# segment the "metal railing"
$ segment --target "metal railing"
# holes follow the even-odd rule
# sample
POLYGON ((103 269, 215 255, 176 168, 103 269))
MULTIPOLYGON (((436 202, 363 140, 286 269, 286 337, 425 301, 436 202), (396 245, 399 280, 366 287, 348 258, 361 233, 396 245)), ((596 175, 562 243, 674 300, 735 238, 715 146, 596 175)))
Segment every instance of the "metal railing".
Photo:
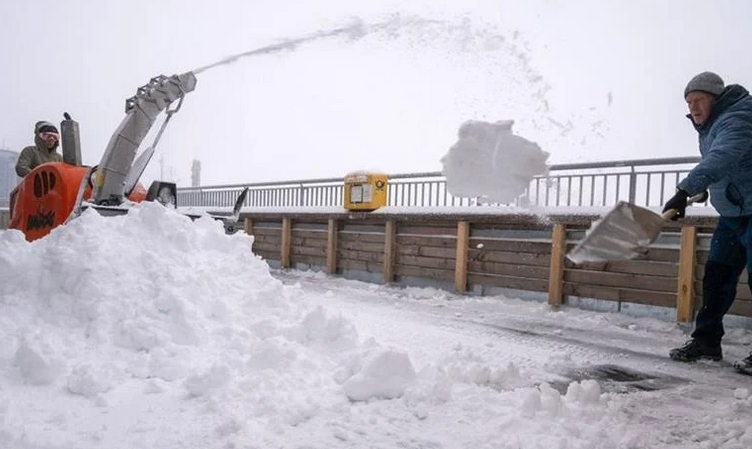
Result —
MULTIPOLYGON (((678 183, 700 159, 699 157, 670 158, 552 165, 547 175, 536 177, 525 192, 512 204, 524 206, 557 206, 572 207, 595 206, 610 206, 621 200, 644 206, 659 206, 672 196, 678 183)), ((178 203, 182 206, 207 207, 230 207, 245 187, 250 188, 244 206, 255 207, 298 207, 343 206, 344 177, 304 180, 178 188, 178 203)), ((446 180, 440 172, 389 175, 387 199, 387 206, 426 207, 493 205, 482 198, 465 198, 452 195, 446 190, 446 180)))

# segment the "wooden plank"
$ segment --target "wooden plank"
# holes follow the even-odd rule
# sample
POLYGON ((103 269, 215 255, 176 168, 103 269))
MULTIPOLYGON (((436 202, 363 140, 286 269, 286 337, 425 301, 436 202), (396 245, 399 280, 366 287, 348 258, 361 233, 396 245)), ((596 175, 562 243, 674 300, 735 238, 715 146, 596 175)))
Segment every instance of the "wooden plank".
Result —
POLYGON ((384 243, 384 234, 380 233, 357 233, 351 232, 339 231, 339 240, 343 242, 350 242, 354 241, 376 243, 384 243))
POLYGON ((343 250, 365 252, 378 253, 383 254, 383 243, 377 243, 354 241, 346 241, 340 240, 338 243, 338 249, 343 250))
POLYGON ((417 256, 441 258, 454 260, 455 256, 455 248, 444 248, 430 247, 415 245, 403 245, 398 243, 396 246, 396 252, 398 256, 417 256))
POLYGON ((620 261, 596 262, 586 262, 578 265, 577 268, 593 271, 599 271, 630 274, 639 274, 653 276, 660 276, 676 278, 678 271, 678 264, 671 262, 663 262, 644 260, 622 260, 620 261))
POLYGON ((491 286, 529 291, 546 292, 548 289, 548 279, 533 279, 521 277, 497 275, 484 273, 471 273, 468 274, 468 283, 471 285, 478 285, 491 286))
POLYGON ((315 239, 326 240, 328 231, 327 229, 320 230, 300 229, 292 229, 292 236, 303 239, 307 238, 311 239, 315 239))
POLYGON ((293 261, 296 261, 298 255, 309 255, 324 258, 326 258, 326 252, 325 248, 317 248, 297 246, 291 246, 290 251, 293 261))
POLYGON ((338 221, 334 218, 330 218, 328 221, 326 248, 326 272, 329 274, 335 274, 337 270, 337 256, 338 226, 338 221))
POLYGON ((256 255, 261 257, 266 260, 275 260, 273 261, 279 260, 279 251, 277 250, 273 251, 259 250, 254 249, 253 252, 256 255))
POLYGON ((566 249, 566 230, 564 224, 555 224, 553 228, 551 240, 551 257, 548 293, 548 303, 552 306, 560 306, 563 302, 563 286, 564 264, 566 249))
POLYGON ((400 228, 399 235, 407 235, 422 236, 426 235, 447 236, 456 236, 456 228, 453 224, 454 220, 448 221, 437 221, 434 223, 421 223, 417 226, 414 221, 408 221, 401 225, 400 228))
POLYGON ((388 219, 385 224, 384 245, 384 251, 382 273, 383 281, 388 284, 394 280, 396 259, 395 243, 396 225, 396 221, 393 219, 388 219))
POLYGON ((682 227, 680 243, 680 250, 679 267, 677 283, 676 312, 676 321, 686 323, 692 321, 694 312, 694 269, 696 253, 697 234, 695 228, 690 226, 682 227))
POLYGON ((676 296, 675 292, 659 292, 646 290, 615 287, 595 286, 576 284, 564 281, 564 293, 567 295, 585 298, 592 298, 625 302, 674 308, 676 303, 676 296))
POLYGON ((281 234, 280 257, 280 263, 281 267, 286 268, 290 267, 291 232, 292 223, 290 218, 283 218, 281 234))
POLYGON ((373 273, 378 273, 382 268, 382 262, 369 262, 354 260, 345 259, 341 259, 338 263, 341 269, 363 271, 373 273))
POLYGON ((679 256, 679 252, 678 248, 672 248, 651 246, 649 249, 647 254, 643 256, 636 258, 636 260, 645 260, 665 262, 669 262, 678 263, 679 256))
POLYGON ((370 212, 358 212, 354 211, 347 214, 341 221, 340 233, 371 234, 383 234, 383 226, 384 216, 371 215, 370 212))
POLYGON ((258 220, 254 220, 254 229, 277 230, 278 232, 281 228, 281 219, 277 222, 273 222, 258 220))
POLYGON ((468 258, 468 248, 470 229, 468 221, 460 221, 457 223, 456 236, 456 249, 455 258, 454 281, 455 292, 462 293, 467 290, 467 280, 468 268, 467 264, 468 258))
POLYGON ((396 260, 396 263, 407 266, 444 269, 449 270, 455 270, 456 266, 455 259, 435 258, 405 255, 399 255, 396 260))
POLYGON ((481 249, 485 251, 503 251, 540 254, 550 254, 551 248, 550 240, 546 239, 536 240, 507 239, 471 238, 469 246, 476 249, 481 249))
POLYGON ((454 282, 454 270, 448 270, 434 269, 406 266, 398 264, 397 263, 395 271, 396 276, 405 276, 449 282, 454 282))
POLYGON ((327 242, 326 234, 324 234, 324 238, 304 238, 298 237, 293 234, 291 238, 291 246, 311 247, 316 248, 326 249, 328 241, 327 242))
POLYGON ((257 234, 265 234, 269 235, 272 234, 279 234, 281 227, 273 228, 265 228, 258 225, 258 223, 254 223, 253 227, 254 229, 254 233, 257 234))
POLYGON ((516 276, 535 279, 542 279, 548 281, 550 274, 550 267, 530 266, 504 263, 486 262, 471 262, 467 263, 469 272, 480 273, 486 273, 490 274, 516 276))
POLYGON ((671 278, 661 277, 653 277, 641 275, 614 273, 598 272, 576 269, 565 269, 564 276, 564 281, 569 282, 594 286, 613 287, 617 288, 628 287, 633 289, 669 292, 676 295, 676 280, 671 278))
POLYGON ((514 252, 500 251, 470 248, 468 252, 468 258, 470 262, 489 262, 512 263, 521 265, 549 267, 550 263, 550 256, 547 254, 541 254, 514 252))
POLYGON ((250 217, 246 217, 244 220, 244 230, 245 234, 249 235, 253 235, 253 221, 250 217))
POLYGON ((472 222, 473 233, 482 232, 487 232, 491 231, 494 232, 517 231, 545 231, 547 235, 550 231, 550 225, 541 221, 535 223, 526 221, 519 223, 506 223, 502 224, 490 223, 476 223, 473 219, 472 222))
POLYGON ((344 250, 340 248, 337 252, 337 256, 338 260, 357 260, 371 262, 383 263, 383 253, 377 253, 356 251, 352 251, 344 250))
POLYGON ((328 219, 322 219, 317 217, 316 219, 303 219, 293 220, 293 232, 299 231, 303 231, 326 232, 328 219))
POLYGON ((258 251, 262 251, 275 252, 278 256, 280 253, 280 246, 278 242, 277 244, 264 242, 255 241, 253 244, 252 249, 254 252, 258 251))
MULTIPOLYGON (((636 257, 634 260, 641 261, 646 261, 669 262, 678 263, 679 253, 678 247, 650 246, 647 254, 636 257)), ((575 243, 567 243, 567 251, 570 251, 574 247, 575 243)))
POLYGON ((408 236, 398 233, 396 236, 397 246, 409 246, 430 247, 447 248, 454 251, 456 245, 455 241, 456 239, 455 235, 449 236, 424 237, 414 236, 408 236))
POLYGON ((326 263, 326 257, 319 257, 311 255, 297 255, 293 257, 292 264, 299 264, 297 263, 313 265, 319 267, 325 267, 326 263))
POLYGON ((254 245, 262 244, 263 245, 273 245, 279 252, 279 248, 281 244, 281 239, 279 235, 275 239, 265 238, 257 236, 254 236, 254 245))

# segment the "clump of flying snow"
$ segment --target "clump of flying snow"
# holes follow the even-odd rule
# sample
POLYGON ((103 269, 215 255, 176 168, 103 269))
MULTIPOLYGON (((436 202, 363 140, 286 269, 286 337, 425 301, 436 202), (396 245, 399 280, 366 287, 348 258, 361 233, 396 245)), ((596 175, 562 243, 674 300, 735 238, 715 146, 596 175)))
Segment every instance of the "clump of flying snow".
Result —
POLYGON ((537 144, 513 133, 512 129, 513 121, 507 120, 493 123, 471 120, 462 124, 459 129, 458 140, 441 160, 446 181, 447 190, 453 195, 463 197, 476 197, 487 201, 505 204, 513 202, 521 197, 536 175, 545 175, 548 170, 547 162, 548 156, 537 144))

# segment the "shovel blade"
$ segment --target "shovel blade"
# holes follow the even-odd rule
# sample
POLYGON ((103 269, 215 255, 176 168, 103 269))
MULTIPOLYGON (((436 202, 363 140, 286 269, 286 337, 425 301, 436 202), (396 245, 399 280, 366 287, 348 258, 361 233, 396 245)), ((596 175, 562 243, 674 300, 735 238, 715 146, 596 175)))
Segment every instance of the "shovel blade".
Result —
POLYGON ((621 201, 600 221, 594 222, 587 234, 566 256, 577 265, 586 262, 598 262, 631 259, 645 254, 650 244, 656 240, 665 221, 663 217, 645 208, 621 201))

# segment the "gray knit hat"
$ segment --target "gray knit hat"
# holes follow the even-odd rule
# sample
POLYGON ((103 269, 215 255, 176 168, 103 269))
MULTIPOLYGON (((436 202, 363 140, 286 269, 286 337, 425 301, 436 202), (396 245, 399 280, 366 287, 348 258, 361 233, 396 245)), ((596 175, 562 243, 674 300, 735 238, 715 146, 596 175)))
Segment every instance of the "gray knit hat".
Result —
POLYGON ((684 98, 692 91, 702 91, 713 95, 718 96, 724 91, 725 87, 724 82, 720 76, 712 72, 702 72, 691 79, 684 90, 684 98))

